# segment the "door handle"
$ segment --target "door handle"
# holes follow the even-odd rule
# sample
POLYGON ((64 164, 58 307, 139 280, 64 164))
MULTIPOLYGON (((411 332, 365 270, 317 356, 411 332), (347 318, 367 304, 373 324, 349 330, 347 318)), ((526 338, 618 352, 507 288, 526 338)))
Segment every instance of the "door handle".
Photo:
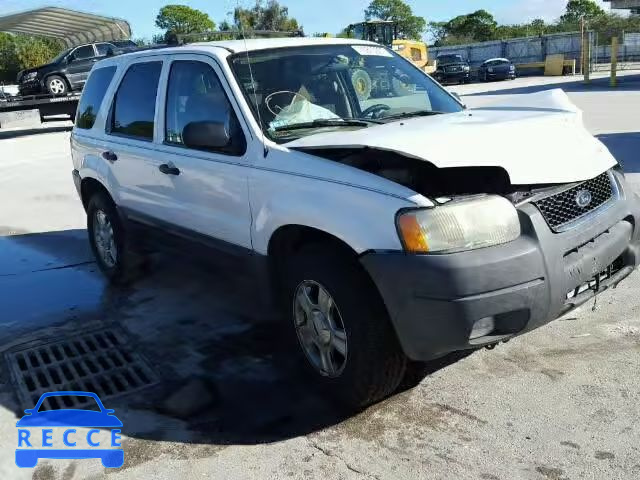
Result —
POLYGON ((102 153, 102 157, 106 160, 110 162, 114 162, 117 161, 118 158, 116 154, 112 151, 106 151, 102 153))
POLYGON ((159 166, 159 169, 161 173, 168 175, 178 175, 180 174, 180 170, 171 163, 167 164, 163 164, 159 166))

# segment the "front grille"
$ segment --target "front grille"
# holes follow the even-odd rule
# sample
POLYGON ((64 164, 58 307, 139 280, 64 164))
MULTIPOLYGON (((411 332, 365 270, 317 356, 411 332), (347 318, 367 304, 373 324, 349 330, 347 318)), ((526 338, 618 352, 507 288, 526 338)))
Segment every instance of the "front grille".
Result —
POLYGON ((449 72, 457 72, 462 70, 462 67, 454 66, 450 66, 452 67, 446 67, 446 71, 449 72))
POLYGON ((601 175, 562 192, 533 202, 540 210, 544 218, 553 231, 558 231, 585 215, 595 210, 613 198, 614 192, 611 176, 606 172, 601 175), (582 208, 577 201, 578 194, 586 190, 591 194, 591 202, 582 208))

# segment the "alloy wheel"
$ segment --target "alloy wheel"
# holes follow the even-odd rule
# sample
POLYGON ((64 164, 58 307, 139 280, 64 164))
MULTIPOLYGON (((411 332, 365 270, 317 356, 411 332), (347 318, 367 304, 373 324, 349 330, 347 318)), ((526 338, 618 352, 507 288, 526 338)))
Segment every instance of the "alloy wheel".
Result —
POLYGON ((52 79, 49 83, 49 87, 50 91, 54 94, 60 94, 64 93, 66 87, 62 80, 55 78, 56 79, 52 79))
POLYGON ((115 242, 113 227, 109 218, 105 212, 101 210, 96 210, 93 220, 93 227, 94 241, 97 252, 101 260, 107 267, 112 268, 116 265, 117 259, 117 248, 115 242))
POLYGON ((334 378, 341 375, 347 363, 347 336, 341 314, 333 298, 321 284, 312 280, 304 280, 297 286, 293 302, 293 310, 295 326, 300 345, 312 366, 323 376, 334 378))

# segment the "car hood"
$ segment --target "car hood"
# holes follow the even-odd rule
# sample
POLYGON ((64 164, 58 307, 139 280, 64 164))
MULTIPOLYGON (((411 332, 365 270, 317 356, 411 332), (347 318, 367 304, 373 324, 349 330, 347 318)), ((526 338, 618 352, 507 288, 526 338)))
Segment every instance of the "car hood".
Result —
POLYGON ((44 70, 49 69, 56 66, 57 64, 52 63, 49 63, 35 67, 23 70, 19 72, 18 77, 19 78, 28 73, 35 72, 40 72, 44 70))
POLYGON ((445 62, 440 62, 439 61, 438 66, 466 66, 469 64, 466 62, 451 62, 443 63, 445 62))
POLYGON ((314 149, 341 148, 372 148, 389 151, 429 162, 440 168, 483 166, 502 167, 508 174, 513 185, 569 183, 590 179, 618 164, 604 145, 590 134, 583 125, 581 111, 573 104, 562 90, 556 89, 539 93, 521 96, 507 103, 466 110, 458 113, 409 119, 352 131, 335 131, 315 134, 286 143, 285 147, 307 151, 312 154, 314 149))

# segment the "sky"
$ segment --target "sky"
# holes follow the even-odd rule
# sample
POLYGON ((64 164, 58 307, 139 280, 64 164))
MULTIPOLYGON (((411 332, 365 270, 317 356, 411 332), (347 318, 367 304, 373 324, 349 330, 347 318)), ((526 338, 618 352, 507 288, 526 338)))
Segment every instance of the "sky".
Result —
MULTIPOLYGON (((226 19, 237 5, 247 8, 254 4, 255 0, 109 0, 105 1, 91 0, 0 0, 0 16, 15 12, 46 6, 57 6, 126 19, 131 24, 134 38, 151 38, 153 34, 160 33, 154 24, 157 13, 161 7, 167 4, 182 3, 206 12, 217 24, 226 19)), ((499 23, 521 23, 538 17, 549 21, 556 20, 563 12, 568 0, 408 0, 415 14, 422 16, 428 21, 442 21, 483 8, 492 13, 499 23)), ((306 34, 321 32, 337 33, 347 25, 363 19, 363 12, 371 0, 280 0, 281 4, 288 7, 290 15, 296 18, 303 27, 306 34)), ((607 3, 597 0, 607 10, 607 3)))

